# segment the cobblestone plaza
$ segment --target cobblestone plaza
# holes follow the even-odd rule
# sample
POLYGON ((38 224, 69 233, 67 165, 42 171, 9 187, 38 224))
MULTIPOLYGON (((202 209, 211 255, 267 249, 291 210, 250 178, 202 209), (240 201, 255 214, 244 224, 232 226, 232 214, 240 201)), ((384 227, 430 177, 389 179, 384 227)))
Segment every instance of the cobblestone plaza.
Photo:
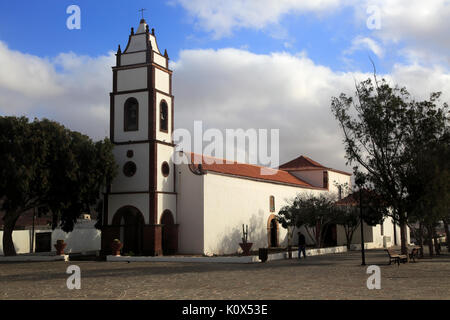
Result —
POLYGON ((229 299, 233 300, 284 299, 450 299, 450 255, 446 253, 438 257, 421 259, 417 262, 397 265, 388 265, 388 258, 384 250, 368 250, 366 259, 367 267, 361 266, 361 253, 356 251, 339 254, 311 257, 304 260, 291 259, 254 264, 239 264, 159 262, 134 262, 130 263, 94 261, 48 262, 24 263, 0 263, 0 299, 155 299, 159 300, 198 299, 229 299), (379 265, 381 272, 381 289, 368 290, 366 281, 370 275, 366 273, 368 265, 379 265), (68 290, 66 282, 69 276, 66 272, 69 265, 78 265, 81 271, 81 289, 68 290))

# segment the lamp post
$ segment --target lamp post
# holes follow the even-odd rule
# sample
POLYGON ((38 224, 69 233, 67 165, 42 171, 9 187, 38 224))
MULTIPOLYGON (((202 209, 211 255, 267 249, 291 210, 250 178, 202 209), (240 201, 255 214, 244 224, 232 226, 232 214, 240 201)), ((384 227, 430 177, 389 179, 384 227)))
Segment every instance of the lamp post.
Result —
POLYGON ((363 266, 367 265, 365 263, 365 249, 364 236, 364 232, 363 223, 364 225, 363 217, 362 198, 362 188, 360 188, 359 191, 360 212, 360 220, 361 238, 361 247, 362 261, 361 265, 363 266))

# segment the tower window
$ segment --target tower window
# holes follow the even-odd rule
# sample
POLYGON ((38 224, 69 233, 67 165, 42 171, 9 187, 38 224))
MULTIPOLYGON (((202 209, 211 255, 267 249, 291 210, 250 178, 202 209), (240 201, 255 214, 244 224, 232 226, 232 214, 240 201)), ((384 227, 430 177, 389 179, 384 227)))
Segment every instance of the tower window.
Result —
POLYGON ((160 131, 167 132, 168 132, 168 106, 166 101, 164 99, 160 104, 160 131))
POLYGON ((270 196, 270 212, 275 212, 275 200, 274 196, 270 196))
POLYGON ((138 129, 138 117, 139 105, 137 99, 133 98, 130 98, 126 100, 124 107, 124 131, 137 131, 138 129))
POLYGON ((130 177, 134 176, 137 170, 137 167, 135 163, 131 161, 127 161, 123 167, 123 172, 126 177, 130 177))
POLYGON ((167 162, 163 162, 161 168, 162 173, 164 177, 168 177, 170 172, 170 167, 168 163, 167 162))

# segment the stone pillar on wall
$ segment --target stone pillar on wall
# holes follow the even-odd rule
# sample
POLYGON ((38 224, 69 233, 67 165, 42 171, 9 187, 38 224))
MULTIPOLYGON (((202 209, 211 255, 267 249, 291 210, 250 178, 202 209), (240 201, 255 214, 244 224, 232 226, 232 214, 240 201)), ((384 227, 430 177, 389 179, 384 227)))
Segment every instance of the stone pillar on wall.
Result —
POLYGON ((163 254, 162 249, 162 225, 158 224, 153 225, 144 225, 143 244, 143 254, 153 256, 160 256, 163 254))
POLYGON ((120 236, 120 229, 119 227, 111 226, 104 226, 102 227, 101 238, 101 255, 110 255, 112 252, 111 245, 114 239, 119 238, 120 236))

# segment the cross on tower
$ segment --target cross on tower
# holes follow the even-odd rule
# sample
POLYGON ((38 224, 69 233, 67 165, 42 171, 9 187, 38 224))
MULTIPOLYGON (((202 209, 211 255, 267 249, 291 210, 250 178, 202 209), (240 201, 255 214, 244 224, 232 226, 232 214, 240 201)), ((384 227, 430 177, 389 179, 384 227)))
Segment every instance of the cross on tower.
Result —
POLYGON ((147 10, 143 8, 137 11, 141 12, 142 16, 142 19, 144 19, 144 11, 145 11, 147 10))

